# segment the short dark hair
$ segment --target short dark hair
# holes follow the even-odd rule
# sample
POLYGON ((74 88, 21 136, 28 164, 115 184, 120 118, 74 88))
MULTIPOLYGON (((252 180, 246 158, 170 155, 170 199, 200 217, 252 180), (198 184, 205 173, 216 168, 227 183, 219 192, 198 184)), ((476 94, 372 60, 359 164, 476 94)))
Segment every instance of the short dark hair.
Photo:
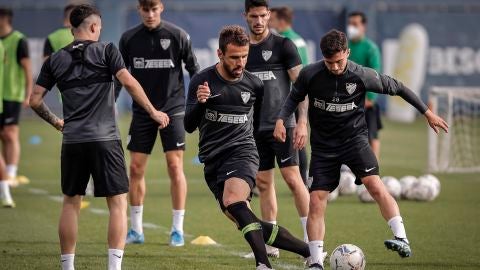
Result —
POLYGON ((230 25, 223 27, 219 35, 219 47, 223 54, 225 52, 228 44, 232 44, 238 46, 245 46, 249 44, 249 37, 245 29, 242 27, 238 25, 230 25))
POLYGON ((7 17, 9 22, 11 23, 12 22, 13 14, 13 10, 11 8, 5 7, 0 7, 0 17, 7 17))
POLYGON ((70 4, 64 7, 63 15, 64 13, 64 18, 66 19, 69 15, 72 10, 77 6, 73 4, 70 4))
POLYGON ((140 7, 152 8, 153 7, 158 4, 160 4, 163 2, 160 0, 138 0, 138 3, 140 7))
POLYGON ((70 14, 70 23, 74 29, 81 25, 82 22, 88 17, 92 15, 97 15, 101 17, 99 10, 95 7, 91 5, 85 4, 81 4, 83 5, 78 5, 74 7, 70 14))
POLYGON ((354 17, 356 16, 360 16, 361 18, 362 25, 363 24, 367 24, 367 18, 365 13, 360 11, 354 11, 350 13, 349 12, 348 18, 354 17))
POLYGON ((269 0, 245 0, 245 12, 248 12, 251 8, 260 7, 266 7, 267 9, 269 8, 268 1, 269 0))
POLYGON ((320 42, 320 46, 322 53, 323 56, 327 58, 331 57, 337 53, 342 52, 348 49, 348 42, 345 33, 335 29, 333 29, 323 36, 320 42))
POLYGON ((293 9, 287 6, 283 6, 279 7, 275 7, 270 9, 272 13, 276 13, 277 18, 281 20, 283 20, 290 24, 292 24, 294 15, 293 13, 293 9))

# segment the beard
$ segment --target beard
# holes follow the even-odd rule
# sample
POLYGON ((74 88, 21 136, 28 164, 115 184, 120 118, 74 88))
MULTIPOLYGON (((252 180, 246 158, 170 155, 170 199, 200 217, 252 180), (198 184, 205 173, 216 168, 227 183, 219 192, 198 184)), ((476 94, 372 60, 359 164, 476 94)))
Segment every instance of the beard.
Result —
POLYGON ((260 35, 264 34, 267 28, 267 26, 265 26, 260 30, 259 28, 255 28, 255 26, 250 26, 252 27, 249 27, 251 33, 252 33, 256 35, 260 35))
POLYGON ((240 67, 233 68, 229 67, 226 63, 223 63, 223 69, 227 72, 229 76, 233 78, 237 78, 237 79, 241 77, 243 73, 244 68, 240 67))

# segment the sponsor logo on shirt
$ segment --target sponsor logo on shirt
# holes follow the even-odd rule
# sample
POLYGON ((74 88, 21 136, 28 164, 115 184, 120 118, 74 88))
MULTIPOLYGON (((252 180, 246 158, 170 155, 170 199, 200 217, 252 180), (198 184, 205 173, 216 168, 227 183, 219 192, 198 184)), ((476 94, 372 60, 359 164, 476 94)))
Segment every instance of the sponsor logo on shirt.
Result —
POLYGON ((330 112, 340 112, 338 113, 355 110, 358 107, 354 102, 342 104, 332 103, 328 103, 323 100, 318 99, 314 97, 314 104, 313 104, 316 108, 330 112))
POLYGON ((227 123, 232 124, 243 124, 247 122, 248 118, 246 114, 237 115, 235 114, 227 114, 219 113, 216 111, 208 109, 206 109, 205 118, 206 119, 210 121, 217 122, 227 123))
POLYGON ((136 69, 157 69, 174 68, 175 66, 172 60, 170 59, 150 59, 138 58, 134 57, 133 60, 133 67, 136 69))
POLYGON ((263 50, 262 52, 262 56, 265 61, 268 61, 271 57, 272 55, 272 51, 268 50, 263 50))
POLYGON ((357 85, 356 83, 346 83, 346 89, 347 91, 350 95, 355 92, 357 85))
POLYGON ((262 71, 260 72, 252 72, 252 74, 253 74, 259 78, 259 79, 263 81, 276 80, 276 78, 273 72, 274 71, 262 71))
POLYGON ((163 50, 167 50, 169 47, 171 43, 171 40, 169 39, 160 39, 160 44, 163 50))

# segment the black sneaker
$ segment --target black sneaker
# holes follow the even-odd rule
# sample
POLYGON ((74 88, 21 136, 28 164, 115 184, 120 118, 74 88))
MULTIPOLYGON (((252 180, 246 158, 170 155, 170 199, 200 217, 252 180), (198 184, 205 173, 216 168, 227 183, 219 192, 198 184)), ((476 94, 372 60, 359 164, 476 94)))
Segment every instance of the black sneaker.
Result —
POLYGON ((384 243, 387 249, 394 251, 395 251, 403 258, 410 257, 412 256, 412 252, 410 246, 410 245, 406 239, 395 237, 395 239, 390 240, 386 240, 384 243))

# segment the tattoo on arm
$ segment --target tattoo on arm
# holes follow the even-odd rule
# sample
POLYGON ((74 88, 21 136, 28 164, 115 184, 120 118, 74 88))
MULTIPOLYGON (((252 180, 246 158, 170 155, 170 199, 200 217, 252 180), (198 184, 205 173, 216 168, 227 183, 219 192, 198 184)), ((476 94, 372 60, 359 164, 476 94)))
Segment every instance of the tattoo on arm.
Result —
POLYGON ((37 114, 38 115, 47 122, 49 123, 56 128, 58 127, 56 125, 59 120, 59 118, 54 114, 53 114, 43 101, 39 106, 33 107, 32 108, 37 114))

